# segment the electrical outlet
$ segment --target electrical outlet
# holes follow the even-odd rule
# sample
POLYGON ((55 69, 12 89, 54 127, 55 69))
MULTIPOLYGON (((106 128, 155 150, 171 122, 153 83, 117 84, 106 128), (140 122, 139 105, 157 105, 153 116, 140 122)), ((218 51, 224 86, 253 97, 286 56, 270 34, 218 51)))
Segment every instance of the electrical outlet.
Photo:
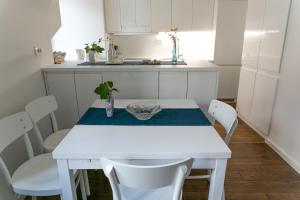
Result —
POLYGON ((35 56, 37 56, 41 54, 42 52, 42 48, 34 47, 34 52, 35 56))

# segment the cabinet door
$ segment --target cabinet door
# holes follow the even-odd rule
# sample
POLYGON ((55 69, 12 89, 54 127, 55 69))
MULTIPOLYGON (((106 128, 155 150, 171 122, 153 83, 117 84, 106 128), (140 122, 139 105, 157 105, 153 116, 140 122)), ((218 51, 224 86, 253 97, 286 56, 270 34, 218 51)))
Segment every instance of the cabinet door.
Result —
POLYGON ((100 98, 94 92, 95 88, 102 82, 101 74, 99 73, 75 72, 75 80, 77 96, 79 115, 81 117, 93 103, 97 98, 100 98))
POLYGON ((120 92, 114 94, 116 98, 127 99, 157 99, 158 97, 158 72, 104 72, 102 73, 104 81, 113 81, 115 86, 119 91, 120 92))
POLYGON ((193 12, 192 30, 197 31, 209 31, 213 30, 214 12, 214 5, 215 1, 213 0, 193 0, 193 12))
POLYGON ((238 92, 237 105, 237 109, 240 115, 248 120, 250 120, 250 116, 252 107, 253 94, 255 83, 256 71, 252 69, 247 69, 249 68, 242 67, 240 75, 239 87, 238 92))
POLYGON ((187 72, 160 72, 159 77, 159 98, 162 99, 185 99, 187 94, 187 72))
POLYGON ((222 65, 240 65, 241 61, 243 45, 245 26, 246 17, 247 9, 247 1, 235 1, 229 0, 231 1, 218 1, 218 9, 216 31, 215 50, 214 59, 214 63, 222 65))
POLYGON ((262 27, 263 29, 263 23, 265 8, 266 0, 249 0, 248 3, 247 15, 246 20, 246 26, 244 38, 244 43, 242 59, 242 63, 244 66, 251 67, 256 69, 258 65, 258 60, 261 38, 261 37, 263 33, 262 27))
POLYGON ((256 128, 266 135, 268 135, 273 108, 278 79, 277 77, 264 73, 258 72, 256 78, 254 92, 253 96, 253 100, 251 116, 251 121, 256 128))
POLYGON ((120 0, 121 16, 121 22, 122 32, 130 32, 134 33, 145 32, 151 32, 151 0, 120 0))
POLYGON ((58 109, 55 113, 58 123, 59 128, 62 129, 68 128, 72 128, 79 118, 77 104, 75 87, 74 80, 74 74, 73 72, 69 73, 65 72, 47 72, 46 76, 47 86, 47 93, 50 95, 54 95, 58 103, 58 109))
POLYGON ((172 22, 172 0, 152 0, 151 2, 151 6, 152 26, 152 32, 164 32, 169 31, 171 30, 172 22))
POLYGON ((187 98, 192 99, 194 99, 201 108, 205 111, 207 111, 210 103, 212 99, 216 99, 217 95, 218 81, 218 72, 188 72, 188 87, 187 98))
POLYGON ((120 1, 118 0, 104 0, 104 9, 106 25, 106 32, 108 33, 121 32, 121 28, 120 9, 120 1))
POLYGON ((134 26, 136 25, 135 20, 135 0, 120 0, 121 19, 121 24, 123 29, 123 26, 134 26))
POLYGON ((136 0, 136 9, 135 7, 136 13, 136 26, 145 26, 150 27, 151 25, 151 0, 136 0))
POLYGON ((266 9, 265 8, 264 29, 263 27, 264 32, 261 45, 260 52, 259 68, 269 71, 275 72, 279 72, 280 68, 282 54, 285 37, 286 29, 288 20, 290 5, 290 0, 267 0, 266 9))
POLYGON ((188 31, 192 30, 193 12, 193 0, 172 0, 172 28, 178 28, 178 31, 188 31))

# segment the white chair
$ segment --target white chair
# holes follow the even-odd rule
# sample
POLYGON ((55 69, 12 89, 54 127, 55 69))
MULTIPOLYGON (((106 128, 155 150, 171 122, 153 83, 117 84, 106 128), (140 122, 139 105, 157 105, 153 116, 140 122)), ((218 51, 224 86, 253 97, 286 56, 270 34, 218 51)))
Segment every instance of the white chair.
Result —
MULTIPOLYGON (((237 113, 235 109, 229 105, 223 102, 216 100, 212 100, 209 107, 208 113, 225 128, 226 132, 226 136, 225 136, 224 141, 228 146, 235 130, 238 124, 237 113)), ((196 175, 190 176, 186 179, 210 179, 211 172, 210 168, 208 171, 208 175, 196 175)), ((221 198, 225 199, 225 196, 223 192, 223 197, 221 198)))
MULTIPOLYGON (((39 98, 31 102, 25 106, 25 109, 30 115, 34 125, 34 129, 41 147, 43 147, 43 152, 44 150, 47 152, 52 152, 63 139, 70 130, 71 129, 65 129, 59 130, 57 121, 54 112, 58 109, 58 105, 56 100, 54 96, 45 96, 40 98, 39 98), (51 134, 45 139, 43 139, 42 135, 38 127, 37 123, 42 119, 50 114, 50 116, 53 127, 54 132, 51 134)), ((88 177, 87 172, 86 170, 83 170, 84 178, 85 182, 86 192, 89 196, 90 194, 90 190, 88 177)))
POLYGON ((29 113, 34 124, 34 129, 37 135, 38 140, 40 144, 44 149, 47 152, 52 152, 56 147, 62 140, 70 130, 71 129, 67 129, 59 130, 58 128, 57 121, 54 113, 58 108, 58 106, 56 100, 54 96, 46 96, 35 100, 26 105, 25 110, 29 113), (42 119, 49 115, 51 115, 50 116, 52 123, 54 132, 47 137, 48 138, 43 139, 42 135, 37 125, 38 122, 42 119))
POLYGON ((114 200, 157 200, 155 199, 164 200, 180 200, 182 196, 182 187, 185 179, 189 174, 193 163, 193 159, 188 159, 170 164, 158 165, 144 166, 146 165, 130 165, 110 160, 103 158, 101 160, 103 169, 105 174, 108 178, 112 188, 114 200))
MULTIPOLYGON (((17 197, 24 196, 32 196, 33 200, 38 196, 46 196, 61 195, 61 186, 59 180, 58 171, 56 161, 52 157, 51 153, 34 156, 32 146, 29 138, 27 132, 31 130, 33 127, 30 117, 27 112, 21 112, 16 114, 12 115, 0 120, 0 155, 8 146, 19 138, 23 137, 26 145, 27 153, 29 157, 29 160, 25 162, 15 170, 15 172, 11 175, 2 157, 0 157, 0 166, 4 172, 5 176, 7 180, 11 186, 17 197)), ((76 180, 76 186, 80 185, 83 200, 86 200, 85 186, 84 185, 83 174, 80 170, 75 174, 76 180)))

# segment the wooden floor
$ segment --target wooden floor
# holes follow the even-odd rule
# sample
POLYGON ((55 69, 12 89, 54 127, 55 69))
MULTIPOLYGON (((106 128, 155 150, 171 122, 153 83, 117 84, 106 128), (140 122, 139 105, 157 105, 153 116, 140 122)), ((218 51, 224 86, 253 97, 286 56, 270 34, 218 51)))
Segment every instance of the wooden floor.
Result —
MULTIPOLYGON (((296 172, 271 149, 265 144, 263 139, 244 123, 240 120, 237 129, 230 145, 230 147, 233 153, 228 165, 225 186, 227 200, 300 200, 300 175, 296 172)), ((89 200, 112 200, 110 187, 107 180, 100 171, 89 171, 89 175, 91 187, 92 196, 89 197, 89 200)), ((185 181, 183 197, 184 200, 203 200, 207 199, 208 184, 207 181, 191 180, 185 181)), ((214 125, 218 131, 222 136, 224 132, 223 128, 218 124, 214 125)), ((47 198, 39 198, 39 200, 52 200, 60 199, 57 197, 47 198)), ((194 171, 191 173, 199 173, 199 171, 194 171)))

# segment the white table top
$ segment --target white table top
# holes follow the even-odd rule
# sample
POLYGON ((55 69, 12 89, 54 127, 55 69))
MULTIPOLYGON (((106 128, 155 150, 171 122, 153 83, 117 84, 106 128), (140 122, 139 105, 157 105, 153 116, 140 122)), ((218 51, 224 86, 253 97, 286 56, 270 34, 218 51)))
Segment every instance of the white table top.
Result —
MULTIPOLYGON (((99 159, 102 157, 113 159, 174 159, 190 157, 197 159, 204 158, 212 158, 210 159, 223 158, 227 159, 231 157, 231 152, 230 150, 216 131, 213 126, 111 126, 89 125, 76 125, 53 152, 54 159, 99 159)), ((192 100, 155 100, 164 108, 198 108, 197 104, 192 100)), ((115 100, 115 107, 120 108, 125 107, 128 103, 140 100, 115 100)), ((93 107, 103 107, 103 103, 98 100, 93 104, 93 107)))

